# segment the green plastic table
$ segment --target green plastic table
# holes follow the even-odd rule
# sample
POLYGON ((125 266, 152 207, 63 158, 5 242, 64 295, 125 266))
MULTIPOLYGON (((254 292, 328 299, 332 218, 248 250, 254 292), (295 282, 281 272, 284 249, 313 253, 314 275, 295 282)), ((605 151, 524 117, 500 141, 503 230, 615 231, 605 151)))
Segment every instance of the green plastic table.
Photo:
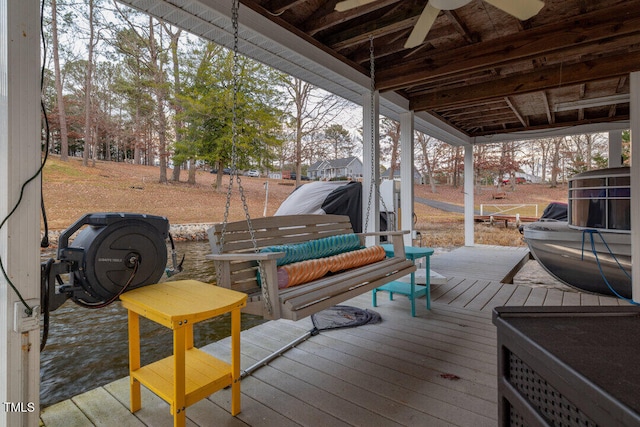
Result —
MULTIPOLYGON (((411 302, 411 314, 415 318, 415 299, 426 295, 426 307, 429 311, 431 307, 430 286, 430 256, 434 253, 434 249, 426 247, 420 247, 406 246, 405 249, 406 258, 411 260, 415 263, 416 259, 426 258, 426 274, 425 285, 416 285, 415 280, 415 273, 411 273, 411 278, 410 283, 398 281, 393 281, 372 290, 372 303, 373 307, 377 307, 377 291, 385 291, 389 292, 389 299, 393 301, 393 294, 399 294, 407 296, 411 302)), ((389 244, 382 244, 387 256, 394 256, 394 252, 393 245, 389 244)))

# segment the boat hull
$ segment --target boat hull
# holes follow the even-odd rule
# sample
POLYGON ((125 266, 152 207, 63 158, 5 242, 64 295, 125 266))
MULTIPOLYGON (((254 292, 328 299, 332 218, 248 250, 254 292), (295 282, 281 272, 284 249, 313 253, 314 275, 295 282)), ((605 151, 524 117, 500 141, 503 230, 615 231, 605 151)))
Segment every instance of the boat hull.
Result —
POLYGON ((544 269, 557 279, 570 286, 584 291, 606 295, 615 295, 611 288, 618 294, 626 298, 631 298, 631 245, 630 234, 626 233, 597 232, 593 234, 578 229, 570 228, 567 222, 559 221, 538 221, 525 226, 523 230, 524 238, 528 245, 532 254, 544 269), (592 251, 591 237, 594 242, 592 251))

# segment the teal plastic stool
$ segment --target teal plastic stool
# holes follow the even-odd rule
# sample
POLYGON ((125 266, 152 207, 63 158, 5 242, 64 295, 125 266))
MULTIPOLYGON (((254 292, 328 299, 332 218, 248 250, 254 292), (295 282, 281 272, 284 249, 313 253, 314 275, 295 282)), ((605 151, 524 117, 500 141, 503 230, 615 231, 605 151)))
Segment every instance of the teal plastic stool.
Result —
MULTIPOLYGON (((416 259, 426 258, 426 276, 425 285, 416 285, 415 280, 415 273, 411 273, 411 279, 410 283, 398 281, 393 281, 372 290, 372 303, 373 307, 377 307, 377 291, 384 291, 389 292, 389 299, 393 301, 393 294, 399 294, 407 296, 411 303, 411 315, 415 318, 415 299, 426 295, 426 309, 431 310, 430 281, 430 256, 434 253, 434 249, 426 247, 418 247, 406 246, 405 249, 406 258, 410 260, 415 264, 416 259)), ((384 249, 388 257, 394 256, 394 252, 393 245, 388 244, 381 245, 384 249)))

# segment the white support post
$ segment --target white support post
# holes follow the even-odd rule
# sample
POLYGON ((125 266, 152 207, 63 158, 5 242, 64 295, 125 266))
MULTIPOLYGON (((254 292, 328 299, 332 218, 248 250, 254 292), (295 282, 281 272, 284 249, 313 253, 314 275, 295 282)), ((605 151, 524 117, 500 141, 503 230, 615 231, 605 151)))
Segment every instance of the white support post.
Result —
POLYGON ((609 154, 608 163, 608 167, 612 168, 615 167, 620 167, 622 164, 622 131, 611 131, 608 133, 609 137, 608 150, 609 154))
MULTIPOLYGON (((37 319, 31 318, 24 320, 25 308, 21 303, 17 291, 21 294, 29 306, 35 308, 34 313, 39 313, 40 277, 39 243, 40 237, 40 179, 35 179, 25 187, 22 200, 15 212, 4 224, 0 230, 0 256, 7 275, 18 291, 12 290, 4 276, 0 272, 0 426, 37 426, 39 419, 39 358, 40 332, 37 319)), ((4 220, 19 200, 21 186, 36 173, 40 164, 40 110, 39 106, 40 36, 40 9, 38 0, 0 0, 0 223, 4 220)))
POLYGON ((412 246, 413 226, 414 178, 414 115, 413 111, 400 114, 400 138, 401 148, 400 177, 401 181, 400 200, 400 222, 402 230, 409 230, 411 233, 403 235, 405 246, 412 246))
MULTIPOLYGON (((379 150, 379 92, 375 91, 373 98, 373 103, 370 92, 363 96, 363 173, 362 204, 363 232, 379 231, 380 218, 379 197, 379 150), (370 196, 370 187, 373 182, 373 189, 370 196), (363 228, 368 221, 368 230, 363 228), (371 118, 373 113, 373 124, 371 118), (373 147, 371 145, 373 137, 373 147)), ((366 241, 367 246, 375 244, 379 239, 368 237, 366 241)))
POLYGON ((465 246, 474 246, 474 175, 473 152, 473 145, 465 145, 464 170, 464 226, 465 246))
POLYGON ((631 220, 631 243, 632 265, 632 296, 634 301, 640 301, 640 243, 640 199, 640 72, 630 73, 630 116, 631 138, 631 204, 630 208, 631 220), (639 142, 638 148, 634 145, 639 142))

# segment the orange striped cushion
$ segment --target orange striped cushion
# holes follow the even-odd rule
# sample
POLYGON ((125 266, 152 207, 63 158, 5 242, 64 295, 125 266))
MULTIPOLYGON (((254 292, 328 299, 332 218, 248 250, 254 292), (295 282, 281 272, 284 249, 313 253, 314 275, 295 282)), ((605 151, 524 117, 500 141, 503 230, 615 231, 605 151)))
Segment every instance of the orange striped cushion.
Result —
POLYGON ((370 264, 384 259, 386 255, 382 246, 373 246, 370 247, 323 258, 302 261, 282 266, 277 268, 278 278, 278 285, 280 289, 298 285, 323 277, 330 272, 335 273, 345 270, 370 264))

